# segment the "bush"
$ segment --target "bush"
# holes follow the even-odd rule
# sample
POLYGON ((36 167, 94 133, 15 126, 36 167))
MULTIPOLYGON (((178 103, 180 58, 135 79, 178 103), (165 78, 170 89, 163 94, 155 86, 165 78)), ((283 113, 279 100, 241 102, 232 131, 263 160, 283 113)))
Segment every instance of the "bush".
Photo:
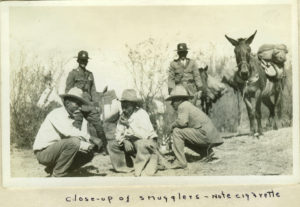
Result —
MULTIPOLYGON (((24 53, 20 53, 18 58, 14 58, 20 61, 14 62, 11 64, 10 83, 10 135, 11 145, 18 147, 27 148, 31 148, 39 128, 48 113, 54 108, 58 106, 58 104, 54 103, 49 104, 47 107, 42 109, 37 106, 37 103, 40 97, 46 86, 45 83, 45 68, 37 60, 33 61, 24 53)), ((54 73, 57 69, 53 68, 50 70, 54 73)))

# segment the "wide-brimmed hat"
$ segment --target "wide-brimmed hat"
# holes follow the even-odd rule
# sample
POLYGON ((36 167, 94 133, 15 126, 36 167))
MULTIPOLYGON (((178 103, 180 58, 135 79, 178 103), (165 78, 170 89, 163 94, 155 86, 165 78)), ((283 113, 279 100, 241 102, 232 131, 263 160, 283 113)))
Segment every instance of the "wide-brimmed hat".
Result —
POLYGON ((141 102, 141 99, 137 97, 137 93, 136 92, 134 89, 125 89, 122 94, 120 101, 126 101, 133 102, 138 103, 136 102, 141 102))
POLYGON ((177 85, 171 92, 170 96, 167 99, 166 97, 166 101, 170 101, 177 98, 191 98, 194 96, 190 96, 185 88, 181 85, 177 85))
POLYGON ((59 96, 63 99, 67 97, 69 97, 74 98, 78 100, 83 104, 89 104, 89 102, 84 99, 83 96, 83 91, 80 89, 76 87, 72 88, 71 88, 68 93, 64 94, 62 94, 59 96))
POLYGON ((85 60, 90 59, 88 55, 88 52, 83 50, 82 50, 80 51, 79 51, 77 56, 73 57, 79 59, 87 59, 85 60))
POLYGON ((186 43, 179 43, 177 46, 177 50, 175 51, 188 51, 188 47, 187 47, 186 43))

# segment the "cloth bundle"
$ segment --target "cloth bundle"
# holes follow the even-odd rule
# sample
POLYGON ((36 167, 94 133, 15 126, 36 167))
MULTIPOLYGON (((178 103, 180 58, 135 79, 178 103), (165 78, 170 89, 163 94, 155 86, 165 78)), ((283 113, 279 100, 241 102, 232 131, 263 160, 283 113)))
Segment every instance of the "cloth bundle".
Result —
POLYGON ((119 100, 117 98, 116 94, 114 90, 110 90, 104 93, 97 93, 97 95, 99 99, 99 103, 101 107, 102 111, 101 119, 106 122, 116 122, 118 119, 119 115, 121 111, 121 104, 119 100))
POLYGON ((208 75, 207 82, 208 88, 207 92, 207 96, 214 102, 218 100, 226 91, 226 86, 220 81, 210 75, 208 75))
POLYGON ((286 45, 282 44, 277 44, 279 45, 273 44, 265 44, 261 46, 260 46, 258 50, 257 55, 259 58, 264 60, 268 62, 273 62, 276 64, 281 63, 281 64, 285 62, 286 60, 286 55, 288 52, 286 45))
POLYGON ((264 68, 266 75, 270 78, 274 78, 278 79, 282 78, 283 75, 284 63, 286 60, 286 55, 288 52, 286 45, 282 44, 274 45, 276 44, 263 44, 259 49, 257 53, 257 55, 261 62, 261 66, 264 68))

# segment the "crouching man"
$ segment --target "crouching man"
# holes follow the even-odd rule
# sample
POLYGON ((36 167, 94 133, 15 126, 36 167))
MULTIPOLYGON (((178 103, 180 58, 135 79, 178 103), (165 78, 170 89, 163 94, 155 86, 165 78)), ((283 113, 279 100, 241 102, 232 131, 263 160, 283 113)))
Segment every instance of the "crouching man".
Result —
POLYGON ((177 85, 166 100, 171 102, 171 104, 175 111, 177 111, 177 119, 172 123, 171 127, 172 129, 171 138, 173 142, 172 149, 175 155, 176 159, 173 164, 172 168, 187 168, 187 161, 185 157, 184 150, 185 146, 200 154, 202 156, 209 160, 212 156, 213 152, 212 148, 216 146, 221 145, 223 141, 214 125, 207 115, 188 101, 190 97, 185 89, 182 85, 177 85))
POLYGON ((108 143, 108 149, 113 168, 118 172, 130 172, 134 170, 135 176, 148 175, 153 175, 157 171, 158 157, 156 153, 156 147, 157 135, 151 123, 148 113, 137 105, 140 101, 137 96, 136 91, 132 89, 125 89, 122 94, 121 101, 122 113, 117 124, 116 133, 116 139, 108 143))
POLYGON ((94 151, 99 150, 102 146, 102 141, 98 138, 90 136, 87 132, 87 128, 80 130, 73 125, 74 119, 73 113, 78 110, 81 105, 86 104, 86 100, 82 98, 82 90, 78 88, 72 88, 68 93, 61 96, 64 106, 59 108, 57 108, 50 112, 42 124, 35 139, 33 147, 34 153, 39 163, 46 166, 45 171, 54 177, 63 177, 68 175, 68 173, 75 169, 79 168, 92 160, 94 151))

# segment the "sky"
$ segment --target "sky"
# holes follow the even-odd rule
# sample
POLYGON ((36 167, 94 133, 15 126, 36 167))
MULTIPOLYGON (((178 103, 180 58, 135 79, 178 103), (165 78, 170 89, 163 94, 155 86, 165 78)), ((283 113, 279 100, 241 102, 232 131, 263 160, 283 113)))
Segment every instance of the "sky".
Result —
POLYGON ((43 7, 38 6, 32 7, 11 7, 9 12, 10 46, 10 55, 14 56, 23 47, 28 53, 37 54, 38 58, 45 62, 50 55, 56 54, 69 60, 64 69, 66 73, 62 79, 62 86, 69 71, 76 67, 76 61, 73 57, 81 50, 87 50, 91 58, 87 68, 94 73, 97 88, 100 92, 105 85, 116 90, 119 95, 123 89, 132 87, 131 76, 121 62, 127 58, 126 44, 133 46, 151 37, 171 46, 167 52, 175 53, 177 43, 186 42, 191 51, 208 48, 210 43, 214 43, 217 56, 233 56, 233 46, 224 38, 225 34, 233 38, 248 37, 257 30, 256 36, 251 46, 255 53, 259 46, 265 43, 284 43, 290 48, 292 44, 291 15, 291 7, 287 5, 261 5, 231 6, 226 6, 103 6, 77 7, 63 6, 43 7))

